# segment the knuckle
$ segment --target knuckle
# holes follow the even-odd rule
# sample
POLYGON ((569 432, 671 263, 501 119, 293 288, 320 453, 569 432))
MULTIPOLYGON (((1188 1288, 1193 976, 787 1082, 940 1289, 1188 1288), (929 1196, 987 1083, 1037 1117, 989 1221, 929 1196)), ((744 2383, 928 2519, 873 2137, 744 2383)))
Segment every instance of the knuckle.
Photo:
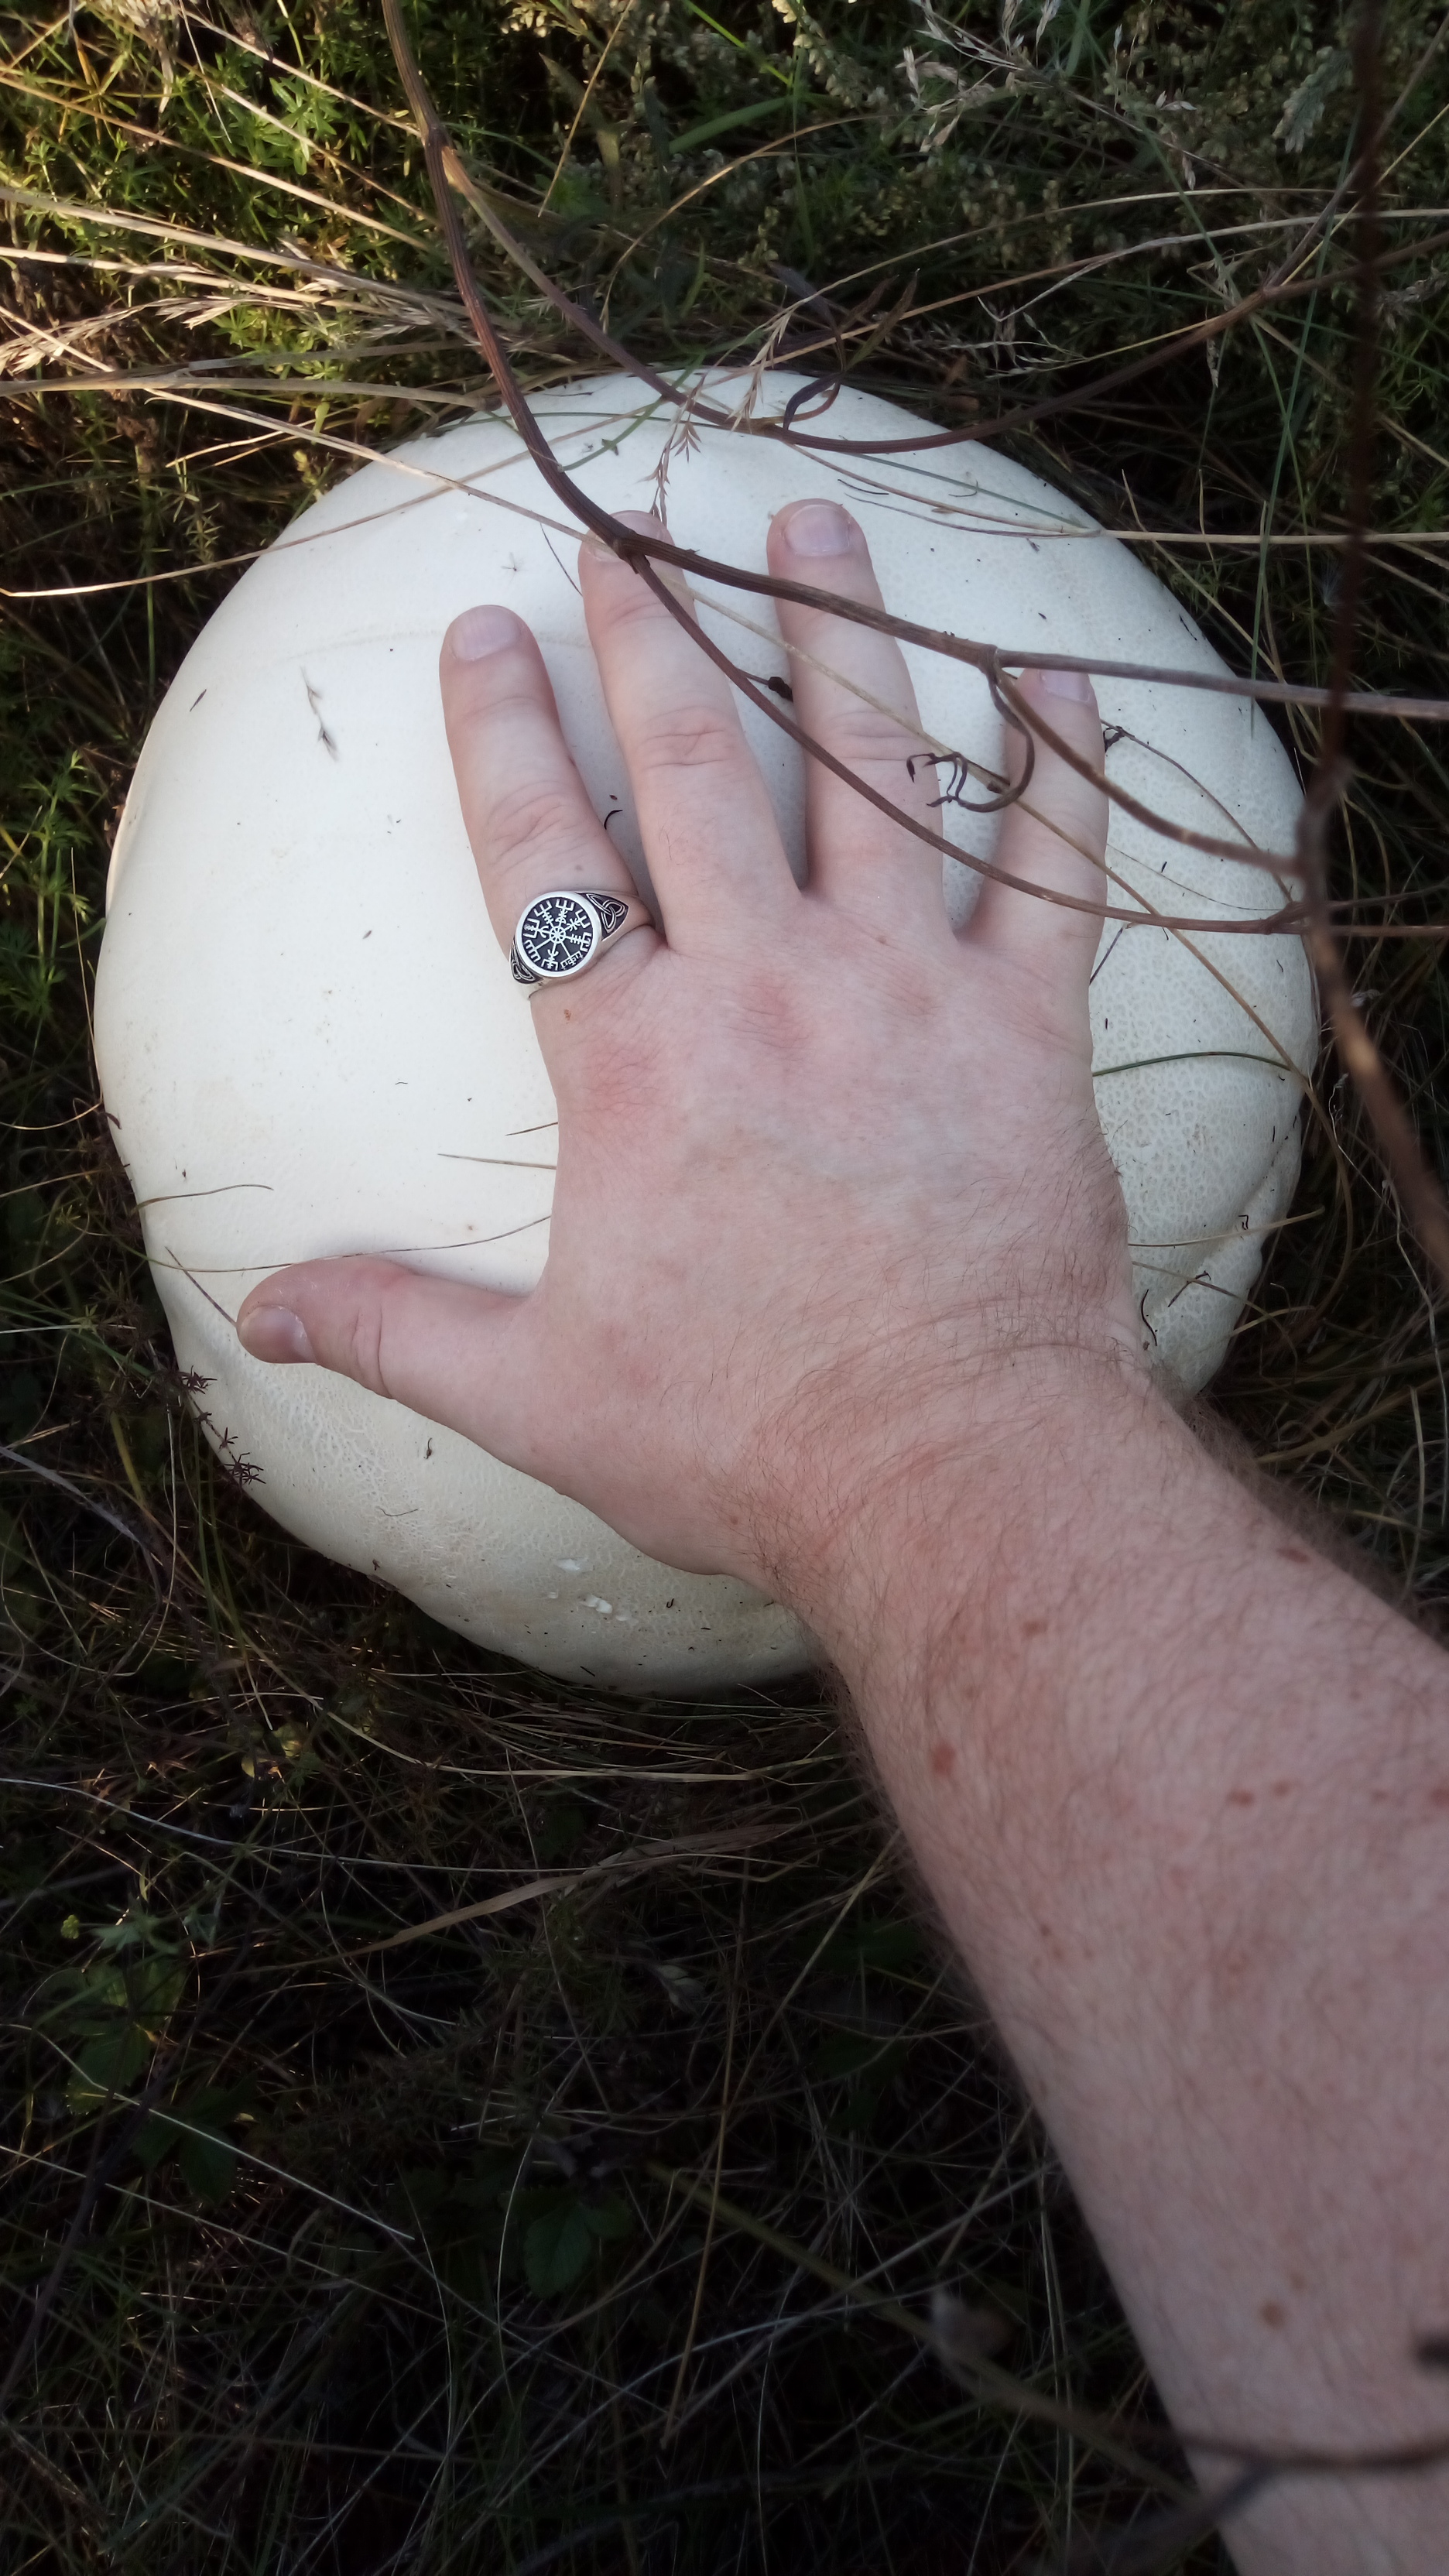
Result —
POLYGON ((385 1322, 391 1274, 386 1265, 363 1259, 353 1268, 347 1284, 350 1292, 337 1319, 338 1326, 331 1364, 371 1392, 385 1397, 391 1394, 384 1363, 385 1322))
POLYGON ((551 711, 546 675, 530 638, 527 643, 503 648, 470 665, 451 660, 443 681, 444 718, 455 758, 469 761, 488 760, 497 748, 535 739, 539 728, 549 728, 551 711))
POLYGON ((731 714, 703 703, 694 702, 653 714, 640 732, 634 748, 634 765, 643 775, 656 776, 682 770, 697 772, 737 767, 742 753, 742 738, 731 714))
MULTIPOLYGON (((632 563, 610 553, 600 567, 604 575, 603 612, 610 624, 621 629, 640 622, 673 624, 672 615, 653 588, 641 577, 632 563)), ((673 587, 668 569, 658 565, 657 570, 666 586, 673 587)))
POLYGON ((905 720, 855 702, 839 710, 830 722, 828 738, 831 748, 850 765, 864 769, 887 767, 897 771, 911 754, 923 762, 923 745, 919 731, 905 720))
POLYGON ((579 820, 570 797, 560 785, 546 778, 525 777, 504 786, 490 798, 483 825, 488 855, 495 864, 506 865, 521 854, 573 842, 578 836, 579 820))
POLYGON ((345 1373, 371 1392, 384 1397, 389 1394, 382 1367, 380 1314, 375 1310, 364 1310, 353 1315, 349 1322, 345 1350, 345 1373))
POLYGON ((385 1397, 389 1391, 383 1375, 381 1349, 381 1316, 376 1304, 355 1307, 347 1320, 342 1354, 345 1373, 368 1390, 385 1397))

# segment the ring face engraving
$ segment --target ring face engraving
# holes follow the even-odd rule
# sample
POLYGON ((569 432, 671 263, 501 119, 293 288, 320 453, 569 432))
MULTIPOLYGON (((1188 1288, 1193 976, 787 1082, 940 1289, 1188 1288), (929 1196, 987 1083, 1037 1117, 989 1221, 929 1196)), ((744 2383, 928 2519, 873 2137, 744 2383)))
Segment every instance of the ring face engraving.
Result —
POLYGON ((539 977, 558 978, 574 975, 587 966, 606 931, 592 901, 558 891, 540 896, 523 912, 513 943, 524 963, 539 977))
POLYGON ((534 898, 519 918, 508 963, 515 981, 533 996, 546 985, 575 977, 592 965, 604 949, 631 929, 654 926, 644 905, 616 894, 589 889, 551 889, 534 898))

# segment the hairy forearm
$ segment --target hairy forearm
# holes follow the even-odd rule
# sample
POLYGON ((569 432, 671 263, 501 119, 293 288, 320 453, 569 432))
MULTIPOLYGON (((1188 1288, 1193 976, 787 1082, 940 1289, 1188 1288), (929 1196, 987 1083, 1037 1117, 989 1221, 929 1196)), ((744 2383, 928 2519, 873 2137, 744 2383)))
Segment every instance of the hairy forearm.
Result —
MULTIPOLYGON (((1449 1666, 1437 1648, 1315 1551, 1209 1457, 1161 1401, 1107 1370, 1068 1367, 1023 1384, 1020 1401, 893 1498, 817 1585, 809 1609, 853 1691, 877 1770, 939 1905, 1051 2130, 1177 2422, 1258 2446, 1361 2450, 1449 2428, 1449 2391, 1414 2363, 1415 2339, 1449 2324, 1449 2199, 1439 2181, 1449 2113, 1449 1666)), ((1322 2576, 1445 2565, 1449 2483, 1438 2477, 1280 2485, 1234 2527, 1242 2567, 1322 2576)))

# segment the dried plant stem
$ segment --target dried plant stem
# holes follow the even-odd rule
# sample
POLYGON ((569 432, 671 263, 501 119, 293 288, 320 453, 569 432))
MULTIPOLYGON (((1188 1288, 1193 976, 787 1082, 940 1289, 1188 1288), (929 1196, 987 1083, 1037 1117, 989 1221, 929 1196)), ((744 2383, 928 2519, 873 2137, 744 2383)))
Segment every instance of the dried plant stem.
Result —
MULTIPOLYGON (((1327 899, 1327 820, 1337 801, 1342 768, 1339 747, 1346 710, 1361 703, 1347 686, 1366 549, 1369 468, 1375 411, 1377 302, 1384 255, 1378 213, 1380 24, 1378 7, 1368 0, 1354 33, 1363 140, 1353 173, 1359 188, 1357 278, 1359 302, 1354 413, 1354 487, 1330 688, 1323 692, 1254 682, 1246 693, 1325 708, 1325 738, 1292 855, 1265 853, 1179 826, 1131 796, 1077 754, 1033 708, 1030 729, 1134 818, 1185 847, 1303 878, 1305 898, 1255 922, 1172 920, 1171 928, 1273 935, 1291 927, 1304 930, 1343 1059, 1357 1086, 1407 1213, 1440 1277, 1449 1286, 1449 1211, 1356 1006, 1338 951, 1327 899)), ((848 617, 963 662, 983 673, 1002 712, 1022 730, 1028 714, 1004 667, 1070 667, 1108 676, 1163 682, 1189 677, 1155 668, 1039 653, 1020 655, 927 629, 803 585, 751 574, 625 527, 591 499, 562 468, 528 405, 473 274, 452 192, 459 186, 533 281, 599 347, 608 335, 557 290, 516 242, 463 172, 413 57, 397 0, 382 0, 389 41, 424 144, 429 179, 460 296, 508 413, 546 484, 589 530, 633 566, 665 608, 751 703, 804 751, 914 836, 980 873, 1059 905, 1131 923, 1147 914, 1035 888, 947 841, 875 791, 798 725, 709 638, 659 567, 848 617)), ((1204 343, 1291 293, 1323 289, 1324 280, 1294 275, 1345 194, 1342 186, 1264 286, 1172 344, 1180 350, 1204 343)), ((975 428, 866 443, 802 437, 795 441, 823 453, 916 453, 1032 424, 1082 396, 1054 396, 975 428)), ((1095 395, 1113 394, 1162 361, 1157 350, 1102 378, 1095 395)), ((683 397, 609 339, 607 353, 674 403, 683 397)), ((1239 693, 1232 677, 1196 674, 1195 683, 1239 693)), ((1416 705, 1415 713, 1449 715, 1449 701, 1416 705)), ((1422 257, 1440 238, 1432 235, 1415 250, 1422 257)), ((771 426, 794 439, 789 422, 771 426)))
MULTIPOLYGON (((452 192, 451 171, 461 168, 411 52, 397 0, 383 0, 385 23, 406 93, 422 135, 428 172, 458 291, 515 428, 546 484, 590 531, 641 572, 647 561, 672 564, 694 581, 710 581, 837 614, 973 666, 998 692, 1003 663, 1018 668, 1071 667, 1113 677, 1205 687, 1212 692, 1326 704, 1328 693, 1290 690, 1282 683, 1240 682, 1230 674, 1178 673, 1158 666, 1098 661, 1034 651, 1021 652, 949 635, 809 586, 751 573, 626 527, 592 500, 559 463, 524 395, 474 276, 452 192)), ((1277 875, 1297 872, 1296 854, 1259 854, 1243 844, 1193 832, 1156 813, 1097 770, 1087 771, 1112 802, 1177 843, 1210 855, 1269 866, 1277 875)), ((665 586, 650 581, 667 610, 774 724, 819 760, 830 757, 787 718, 773 700, 755 691, 733 661, 708 644, 687 609, 665 586)), ((1297 912, 1289 910, 1265 923, 1194 922, 1183 927, 1241 930, 1259 935, 1297 924, 1297 912)), ((941 848, 985 876, 997 874, 991 865, 932 835, 941 848)), ((874 799, 905 829, 919 829, 890 801, 874 799)), ((1449 701, 1425 701, 1415 710, 1449 717, 1449 701)), ((1058 751, 1065 749, 1053 732, 1038 723, 1036 728, 1058 751)), ((928 436, 894 444, 923 448, 938 443, 928 436)), ((852 772, 838 771, 858 792, 869 793, 852 772)), ((580 314, 594 338, 598 327, 580 314)))
POLYGON ((1341 1060, 1359 1092, 1393 1186, 1441 1286, 1449 1289, 1449 1204, 1423 1153, 1402 1101, 1354 999, 1327 901, 1329 829, 1349 778, 1343 746, 1355 639, 1364 578, 1377 402, 1380 279, 1383 264, 1379 196, 1383 125, 1380 106, 1382 0, 1364 0, 1354 30, 1353 57, 1363 139, 1359 157, 1361 192, 1357 221, 1358 308, 1354 355, 1349 534, 1335 623, 1330 691, 1318 759, 1308 785, 1298 832, 1299 872, 1304 889, 1304 935, 1341 1060))

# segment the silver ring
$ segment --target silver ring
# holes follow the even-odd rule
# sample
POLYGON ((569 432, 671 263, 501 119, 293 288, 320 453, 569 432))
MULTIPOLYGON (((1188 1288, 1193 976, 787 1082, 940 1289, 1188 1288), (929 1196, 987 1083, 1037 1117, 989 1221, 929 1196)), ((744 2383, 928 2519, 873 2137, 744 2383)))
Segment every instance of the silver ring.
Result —
POLYGON ((657 926, 647 908, 639 901, 610 892, 571 888, 550 890, 532 899, 519 918, 508 960, 513 978, 533 999, 544 986, 569 980, 587 971, 599 957, 632 930, 657 926))

